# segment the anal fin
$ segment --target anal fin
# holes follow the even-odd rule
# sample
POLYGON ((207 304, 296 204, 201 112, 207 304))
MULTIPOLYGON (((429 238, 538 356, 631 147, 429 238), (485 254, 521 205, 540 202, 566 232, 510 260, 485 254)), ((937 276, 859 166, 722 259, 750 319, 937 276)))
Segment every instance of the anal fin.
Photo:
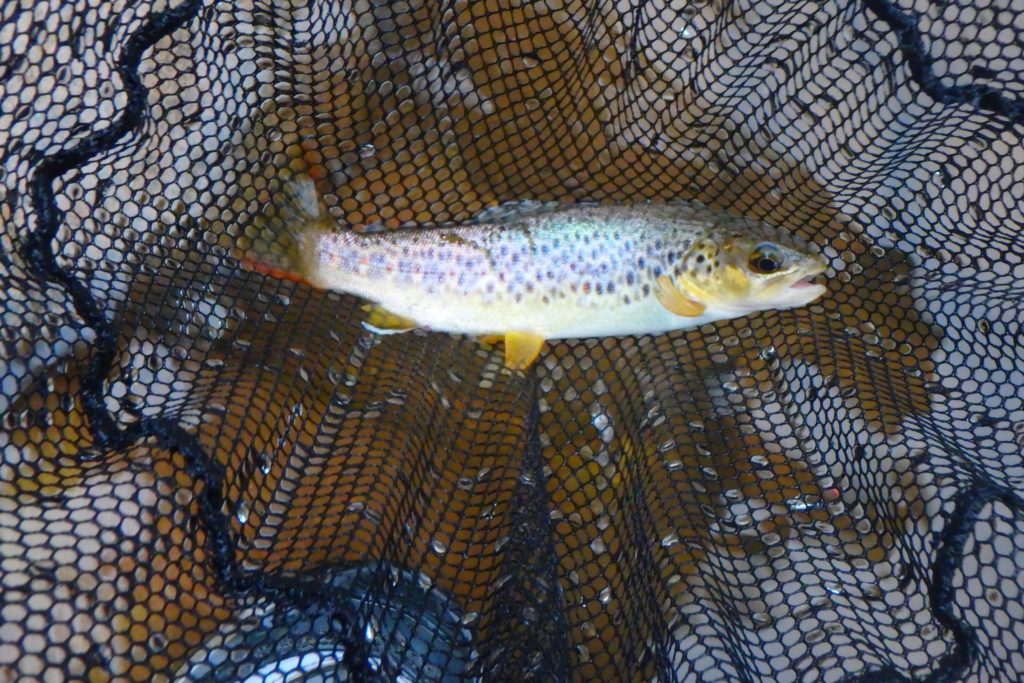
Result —
POLYGON ((505 366, 514 370, 525 370, 533 364, 539 355, 545 342, 544 338, 536 334, 517 332, 507 332, 504 337, 505 345, 505 366))
POLYGON ((704 313, 706 306, 698 301, 694 300, 685 294, 674 284, 669 276, 663 275, 656 279, 655 294, 659 302, 668 310, 676 315, 683 317, 695 317, 704 313))
POLYGON ((363 323, 365 327, 378 334, 394 334, 409 331, 419 326, 416 322, 393 313, 376 304, 364 304, 361 309, 368 313, 363 323))

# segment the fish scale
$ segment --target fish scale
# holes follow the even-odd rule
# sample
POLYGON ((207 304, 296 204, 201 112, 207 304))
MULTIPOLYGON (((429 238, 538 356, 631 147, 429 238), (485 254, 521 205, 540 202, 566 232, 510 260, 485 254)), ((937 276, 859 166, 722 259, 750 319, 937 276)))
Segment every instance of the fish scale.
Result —
POLYGON ((600 207, 581 209, 560 205, 547 215, 527 217, 511 224, 477 224, 440 229, 421 229, 402 234, 327 233, 317 243, 319 269, 340 269, 326 284, 368 296, 391 284, 432 294, 476 297, 489 302, 513 302, 538 305, 571 298, 577 306, 604 306, 611 297, 626 303, 650 296, 649 283, 663 272, 679 272, 675 255, 685 251, 708 226, 699 222, 679 224, 680 211, 652 205, 640 217, 632 207, 600 207))
POLYGON ((664 333, 766 310, 804 305, 824 293, 825 288, 806 281, 824 270, 824 263, 807 245, 774 226, 685 202, 602 206, 553 203, 486 211, 487 219, 460 225, 366 234, 337 229, 326 216, 311 178, 285 180, 280 209, 262 224, 243 260, 266 273, 303 280, 313 285, 362 297, 372 304, 373 327, 379 331, 402 331, 416 327, 451 333, 504 336, 509 367, 529 366, 546 340, 664 333), (763 266, 777 263, 779 268, 765 273, 763 266))

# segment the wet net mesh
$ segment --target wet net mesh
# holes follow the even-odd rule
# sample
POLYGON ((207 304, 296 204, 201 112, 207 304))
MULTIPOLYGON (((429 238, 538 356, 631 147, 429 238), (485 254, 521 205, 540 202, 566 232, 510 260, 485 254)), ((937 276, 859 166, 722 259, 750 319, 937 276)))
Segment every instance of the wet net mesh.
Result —
POLYGON ((7 0, 0 5, 0 174, 2 360, 0 364, 0 680, 731 681, 1012 681, 1024 677, 1024 460, 1023 216, 1024 184, 1024 14, 1005 1, 385 0, 196 2, 7 0), (828 294, 814 305, 661 336, 553 343, 528 374, 505 371, 497 351, 468 338, 420 332, 381 338, 364 329, 359 300, 248 272, 232 256, 240 235, 267 209, 283 166, 314 175, 340 229, 397 229, 468 220, 486 208, 520 199, 611 202, 689 198, 784 226, 817 244, 830 262, 828 294))

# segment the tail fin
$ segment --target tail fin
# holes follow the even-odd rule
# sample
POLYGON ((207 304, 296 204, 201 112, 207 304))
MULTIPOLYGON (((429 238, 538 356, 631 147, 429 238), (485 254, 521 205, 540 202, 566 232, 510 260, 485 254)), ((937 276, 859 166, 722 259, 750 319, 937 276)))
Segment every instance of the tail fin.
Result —
POLYGON ((313 179, 307 175, 284 171, 279 176, 280 188, 273 198, 267 212, 256 217, 251 226, 247 227, 239 245, 241 263, 248 269, 282 279, 303 282, 309 282, 309 265, 317 234, 323 230, 326 220, 326 212, 322 204, 313 179))

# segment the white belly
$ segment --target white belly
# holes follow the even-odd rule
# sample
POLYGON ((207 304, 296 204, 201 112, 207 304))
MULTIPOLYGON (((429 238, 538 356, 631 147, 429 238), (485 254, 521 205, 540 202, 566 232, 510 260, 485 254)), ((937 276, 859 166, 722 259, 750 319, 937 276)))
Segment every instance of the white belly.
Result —
POLYGON ((468 297, 424 296, 417 292, 400 292, 384 286, 373 292, 369 287, 363 295, 395 314, 415 321, 422 327, 441 332, 476 335, 497 334, 513 331, 534 333, 546 339, 567 339, 654 334, 690 328, 737 315, 709 310, 697 317, 682 317, 670 312, 652 296, 624 304, 617 298, 609 297, 606 306, 592 299, 584 304, 566 299, 549 304, 533 303, 490 303, 485 305, 468 297))

